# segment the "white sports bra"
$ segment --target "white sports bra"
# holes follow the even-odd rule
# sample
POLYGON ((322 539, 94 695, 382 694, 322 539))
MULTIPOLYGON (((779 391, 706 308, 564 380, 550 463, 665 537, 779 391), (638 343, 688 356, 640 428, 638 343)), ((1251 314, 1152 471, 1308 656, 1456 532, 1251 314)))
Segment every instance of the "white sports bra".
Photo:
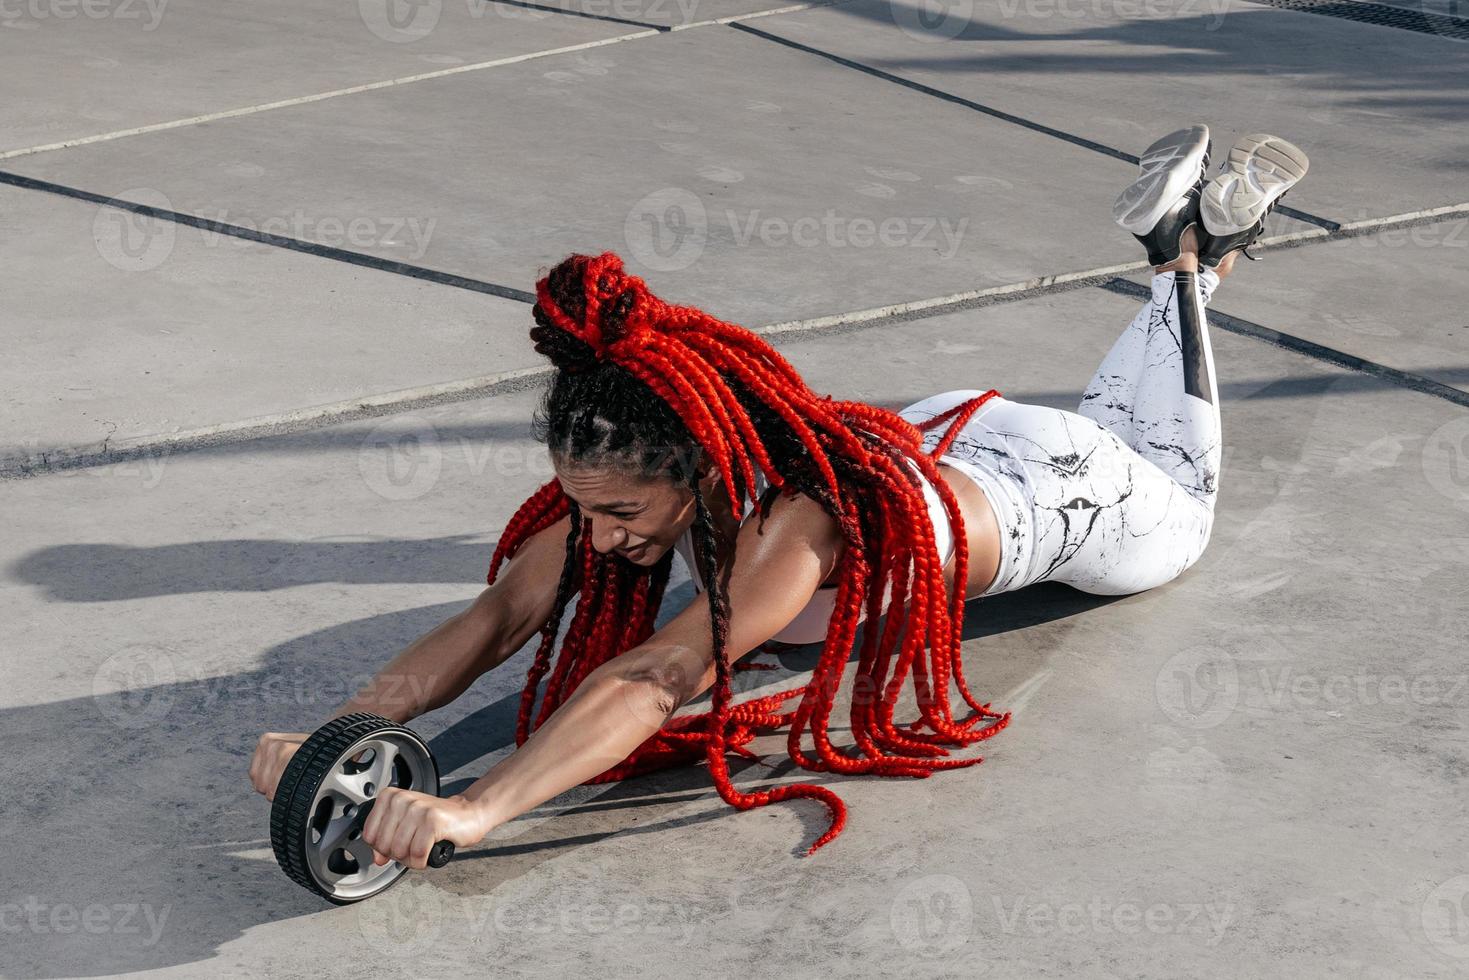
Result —
MULTIPOLYGON (((818 643, 824 640, 834 608, 837 589, 834 585, 819 588, 808 603, 792 621, 771 639, 778 642, 790 644, 818 643)), ((932 485, 911 460, 905 460, 921 481, 935 535, 937 549, 943 556, 942 564, 946 566, 955 549, 951 526, 943 502, 932 485)), ((675 542, 675 548, 683 559, 697 592, 702 593, 705 587, 695 561, 691 528, 675 542)), ((763 474, 757 467, 755 501, 759 500, 769 486, 763 474)), ((890 585, 883 596, 882 609, 887 609, 892 591, 890 585)), ((741 523, 755 510, 751 505, 741 516, 741 523)), ((865 603, 859 613, 859 622, 865 620, 865 603)))

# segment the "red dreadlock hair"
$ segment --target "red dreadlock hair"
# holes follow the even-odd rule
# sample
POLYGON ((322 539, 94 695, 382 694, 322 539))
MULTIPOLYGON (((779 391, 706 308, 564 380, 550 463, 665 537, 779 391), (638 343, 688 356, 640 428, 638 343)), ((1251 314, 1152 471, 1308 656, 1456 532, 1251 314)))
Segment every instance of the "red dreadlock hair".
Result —
MULTIPOLYGON (((961 634, 968 555, 960 508, 935 463, 992 390, 916 427, 890 410, 814 394, 787 361, 756 334, 690 307, 665 304, 610 251, 595 257, 574 254, 537 282, 535 345, 561 368, 556 383, 595 376, 636 389, 644 406, 666 407, 694 446, 716 464, 731 502, 753 493, 757 466, 773 489, 811 495, 837 521, 845 541, 835 605, 820 657, 806 685, 734 704, 726 645, 729 611, 716 564, 712 518, 695 479, 688 480, 697 505, 693 540, 710 607, 716 672, 709 712, 677 715, 618 765, 588 782, 607 782, 704 757, 721 798, 740 810, 801 797, 822 801, 831 823, 806 853, 812 853, 841 833, 847 817, 844 802, 827 787, 803 783, 744 793, 730 782, 726 752, 755 757, 745 746, 758 732, 789 726, 788 755, 811 771, 917 777, 981 762, 981 758, 949 758, 948 749, 986 740, 1004 728, 1010 717, 973 698, 962 671, 961 634), (837 749, 827 730, 865 603, 867 626, 857 665, 849 716, 858 754, 837 749), (909 466, 915 466, 943 498, 957 550, 954 597, 948 597, 923 489, 909 466), (910 676, 920 717, 908 724, 894 721, 895 707, 910 676), (924 431, 951 419, 953 424, 933 450, 923 451, 924 431), (961 721, 952 715, 949 693, 951 680, 973 713, 961 721), (892 589, 886 625, 876 628, 886 589, 892 589), (809 730, 812 752, 801 744, 809 730)), ((552 615, 544 625, 521 698, 515 739, 521 745, 593 669, 650 638, 670 572, 671 552, 649 570, 594 549, 578 510, 553 478, 519 507, 500 539, 486 576, 489 583, 528 538, 570 514, 567 554, 552 615), (578 585, 580 595, 553 669, 551 657, 566 606, 578 585)), ((599 397, 590 387, 580 392, 582 401, 599 397)))

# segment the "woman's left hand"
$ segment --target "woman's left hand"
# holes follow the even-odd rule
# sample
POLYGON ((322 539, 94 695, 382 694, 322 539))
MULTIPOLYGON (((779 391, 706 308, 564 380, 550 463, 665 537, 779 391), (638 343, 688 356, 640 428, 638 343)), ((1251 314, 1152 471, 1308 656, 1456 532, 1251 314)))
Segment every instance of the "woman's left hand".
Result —
POLYGON ((424 870, 431 849, 437 841, 448 840, 458 848, 478 843, 491 828, 480 807, 461 795, 443 798, 394 787, 382 789, 363 828, 362 838, 373 848, 375 866, 396 860, 411 868, 424 870))

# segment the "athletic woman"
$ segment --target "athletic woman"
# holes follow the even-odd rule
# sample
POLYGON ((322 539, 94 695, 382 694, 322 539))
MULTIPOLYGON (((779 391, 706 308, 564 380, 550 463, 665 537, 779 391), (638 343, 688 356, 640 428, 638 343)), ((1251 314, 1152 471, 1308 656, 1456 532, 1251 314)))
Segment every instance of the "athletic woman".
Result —
MULTIPOLYGON (((804 782, 743 790, 732 785, 726 762, 759 732, 787 728, 789 757, 810 771, 921 777, 982 760, 950 753, 995 735, 1009 720, 969 691, 960 654, 964 600, 1054 580, 1094 594, 1131 594, 1170 581, 1198 560, 1210 536, 1220 466, 1220 414, 1204 308, 1215 286, 1262 230, 1264 217, 1306 170, 1305 154, 1276 136, 1247 136, 1232 149, 1221 173, 1208 178, 1209 130, 1201 125, 1165 136, 1143 154, 1140 176, 1118 199, 1113 215, 1146 246, 1154 270, 1150 297, 1104 359, 1074 413, 1005 399, 993 390, 937 393, 898 412, 815 394, 786 361, 755 334, 696 310, 662 302, 612 254, 569 257, 538 282, 532 339, 558 369, 534 422, 557 473, 517 510, 493 554, 484 592, 466 609, 410 646, 336 713, 371 711, 401 722, 453 700, 477 678, 541 635, 520 701, 515 750, 460 794, 444 798, 385 788, 362 832, 380 865, 394 859, 421 869, 435 840, 471 845, 493 829, 577 784, 612 780, 703 757, 722 799, 741 810, 795 797, 822 801, 832 818, 812 852, 842 831, 846 807, 829 788, 804 782), (790 690, 735 702, 731 681, 736 662, 768 641, 823 644, 809 682, 790 690), (677 550, 704 597, 653 629, 677 550), (837 746, 828 735, 834 701, 846 690, 852 746, 837 746), (860 622, 872 621, 860 640, 850 686, 843 685, 860 622), (681 707, 708 689, 709 711, 679 714, 681 707), (951 685, 967 706, 965 718, 952 713, 951 685)), ((254 787, 269 798, 303 735, 267 733, 250 766, 254 787)))

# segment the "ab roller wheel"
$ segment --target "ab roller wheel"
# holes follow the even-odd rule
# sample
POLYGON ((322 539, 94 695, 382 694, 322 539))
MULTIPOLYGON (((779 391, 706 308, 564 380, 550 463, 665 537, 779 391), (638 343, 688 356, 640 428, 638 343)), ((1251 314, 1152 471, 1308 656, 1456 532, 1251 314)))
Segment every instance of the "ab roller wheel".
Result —
MULTIPOLYGON (((390 786, 438 796, 440 774, 427 744, 412 730, 375 714, 355 713, 332 720, 312 734, 294 755, 280 778, 271 811, 271 841, 279 865, 293 880, 331 902, 344 906, 373 896, 394 885, 408 869, 397 860, 375 866, 371 846, 362 839, 362 830, 379 793, 390 786)), ((441 840, 431 849, 428 866, 440 868, 453 856, 454 844, 441 840)))

